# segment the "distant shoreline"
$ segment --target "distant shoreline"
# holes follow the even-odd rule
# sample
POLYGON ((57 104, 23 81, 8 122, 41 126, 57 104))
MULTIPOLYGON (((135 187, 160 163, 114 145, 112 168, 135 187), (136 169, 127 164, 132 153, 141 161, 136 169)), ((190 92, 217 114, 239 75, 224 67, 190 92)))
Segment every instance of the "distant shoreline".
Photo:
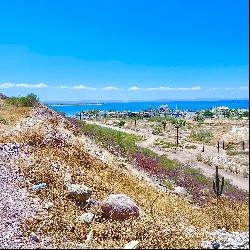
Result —
POLYGON ((98 105, 102 105, 110 103, 150 103, 148 102, 156 103, 161 102, 159 103, 166 102, 209 102, 228 101, 236 102, 239 101, 248 101, 249 103, 249 99, 179 99, 173 100, 174 99, 170 100, 138 100, 124 101, 112 100, 114 101, 108 100, 100 102, 96 101, 97 102, 92 101, 90 102, 86 102, 68 101, 64 101, 66 102, 60 101, 42 101, 42 103, 48 106, 79 106, 98 105))

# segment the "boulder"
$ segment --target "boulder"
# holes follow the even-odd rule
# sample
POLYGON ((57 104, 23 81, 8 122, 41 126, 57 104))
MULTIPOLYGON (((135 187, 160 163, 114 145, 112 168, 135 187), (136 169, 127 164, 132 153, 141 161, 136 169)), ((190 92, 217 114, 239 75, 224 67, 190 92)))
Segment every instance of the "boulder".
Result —
POLYGON ((130 198, 125 195, 121 194, 111 194, 104 200, 100 203, 102 212, 103 212, 102 217, 114 220, 125 220, 131 217, 138 217, 139 215, 139 208, 130 198))
POLYGON ((72 184, 68 186, 68 191, 71 197, 79 202, 84 202, 88 199, 89 199, 92 193, 92 189, 84 185, 76 184, 72 184))

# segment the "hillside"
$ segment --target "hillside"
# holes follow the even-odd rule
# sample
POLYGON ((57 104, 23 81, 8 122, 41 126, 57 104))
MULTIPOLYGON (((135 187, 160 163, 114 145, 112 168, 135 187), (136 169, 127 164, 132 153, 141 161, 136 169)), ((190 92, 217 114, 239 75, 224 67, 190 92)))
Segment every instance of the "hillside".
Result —
MULTIPOLYGON (((133 168, 133 163, 128 160, 121 163, 120 157, 113 156, 105 148, 98 145, 94 139, 85 135, 76 121, 67 118, 39 104, 39 107, 28 108, 5 106, 0 107, 0 116, 4 122, 0 123, 0 166, 1 192, 0 199, 2 206, 7 208, 0 212, 0 234, 1 238, 0 247, 63 248, 123 248, 128 242, 135 241, 136 248, 202 248, 204 241, 219 241, 218 237, 224 236, 228 238, 229 246, 239 246, 239 236, 241 238, 242 249, 248 245, 248 213, 249 209, 247 200, 242 201, 230 200, 225 197, 218 200, 211 198, 200 204, 188 197, 161 189, 147 176, 138 174, 138 170, 133 168), (125 220, 110 219, 104 216, 103 202, 110 194, 122 194, 135 203, 139 209, 139 213, 125 220), (74 196, 70 190, 73 184, 85 185, 86 190, 92 189, 90 197, 86 202, 79 202, 79 196, 74 196), (86 217, 86 213, 93 214, 93 218, 86 217), (242 234, 233 234, 233 232, 242 232, 242 234), (104 153, 107 157, 102 159, 104 153)), ((125 200, 119 203, 119 198, 116 206, 121 208, 127 205, 125 200)))

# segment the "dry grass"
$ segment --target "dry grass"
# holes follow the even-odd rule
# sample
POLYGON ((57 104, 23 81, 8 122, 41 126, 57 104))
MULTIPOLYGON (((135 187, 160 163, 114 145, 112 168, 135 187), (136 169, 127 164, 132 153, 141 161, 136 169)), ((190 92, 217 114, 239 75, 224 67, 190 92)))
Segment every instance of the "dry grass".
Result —
POLYGON ((28 115, 31 109, 30 107, 17 107, 6 105, 5 106, 3 102, 1 103, 0 104, 0 117, 4 119, 6 121, 6 125, 4 125, 0 123, 0 129, 3 128, 3 130, 6 126, 7 125, 13 125, 15 124, 23 118, 28 115))
MULTIPOLYGON (((56 247, 61 248, 71 247, 85 241, 88 233, 93 230, 94 238, 88 247, 95 248, 120 248, 130 240, 140 240, 139 248, 200 248, 200 243, 207 237, 202 229, 212 230, 217 228, 224 227, 229 230, 240 231, 248 230, 248 203, 241 204, 231 201, 217 204, 212 201, 203 207, 194 207, 187 199, 170 194, 160 192, 145 184, 140 182, 131 175, 122 171, 116 166, 105 164, 89 155, 87 151, 72 134, 76 142, 62 147, 59 140, 47 146, 41 143, 45 137, 44 130, 40 127, 20 134, 14 138, 10 135, 0 138, 0 141, 26 143, 30 145, 29 154, 33 156, 31 161, 17 161, 20 170, 25 177, 26 181, 23 185, 28 189, 34 184, 44 182, 48 183, 48 187, 34 192, 34 196, 38 196, 41 203, 51 201, 55 204, 47 213, 39 214, 34 218, 30 218, 24 226, 27 235, 34 231, 39 235, 48 236, 56 247), (64 183, 64 173, 66 169, 70 172, 74 183, 82 183, 93 189, 93 198, 100 200, 112 193, 123 193, 132 198, 139 206, 143 213, 140 218, 126 221, 110 221, 96 220, 90 224, 84 224, 77 218, 85 211, 93 211, 93 208, 84 208, 74 203, 68 196, 64 183), (60 171, 56 172, 52 170, 52 163, 58 163, 61 167, 60 171), (184 229, 192 226, 196 227, 197 231, 190 234, 184 229)), ((17 116, 21 112, 17 111, 17 116)))

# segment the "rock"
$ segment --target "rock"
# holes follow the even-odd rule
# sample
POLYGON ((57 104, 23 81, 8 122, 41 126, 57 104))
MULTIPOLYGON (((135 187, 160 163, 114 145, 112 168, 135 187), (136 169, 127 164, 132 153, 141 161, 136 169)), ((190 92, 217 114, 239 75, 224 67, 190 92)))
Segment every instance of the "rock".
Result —
POLYGON ((64 175, 64 182, 65 186, 69 186, 70 185, 72 181, 71 176, 71 174, 67 172, 65 172, 64 175))
POLYGON ((31 188, 33 191, 41 189, 47 187, 47 183, 39 183, 41 184, 33 185, 31 188))
POLYGON ((84 202, 88 199, 89 199, 92 193, 92 189, 84 185, 76 184, 72 184, 68 186, 68 191, 73 199, 75 199, 80 202, 84 202))
POLYGON ((214 238, 214 240, 210 241, 204 241, 201 246, 206 249, 249 249, 249 232, 228 232, 224 229, 219 229, 215 231, 208 234, 214 238))
POLYGON ((103 212, 102 216, 105 218, 116 220, 125 220, 133 216, 134 217, 138 217, 139 215, 139 208, 130 198, 125 195, 121 194, 110 194, 105 200, 100 203, 102 212, 103 212))
POLYGON ((40 240, 36 234, 35 233, 31 233, 30 235, 30 239, 33 241, 34 241, 38 243, 40 242, 40 240))
POLYGON ((212 244, 213 249, 219 249, 220 248, 220 244, 216 242, 212 244))
POLYGON ((138 244, 139 244, 139 241, 130 241, 130 242, 126 244, 123 248, 124 249, 136 249, 138 244))
POLYGON ((60 165, 55 163, 53 164, 52 165, 52 170, 56 172, 60 170, 60 165))
POLYGON ((81 221, 88 223, 92 222, 94 218, 95 215, 94 214, 89 212, 90 213, 85 213, 83 214, 79 217, 81 221))
POLYGON ((180 186, 179 186, 175 187, 175 188, 173 192, 177 194, 183 195, 187 195, 187 192, 185 188, 180 186))
POLYGON ((87 236, 87 239, 85 240, 85 244, 89 244, 93 238, 93 231, 90 231, 87 236))
POLYGON ((44 208, 47 209, 51 208, 54 204, 53 202, 47 202, 44 204, 44 208))

